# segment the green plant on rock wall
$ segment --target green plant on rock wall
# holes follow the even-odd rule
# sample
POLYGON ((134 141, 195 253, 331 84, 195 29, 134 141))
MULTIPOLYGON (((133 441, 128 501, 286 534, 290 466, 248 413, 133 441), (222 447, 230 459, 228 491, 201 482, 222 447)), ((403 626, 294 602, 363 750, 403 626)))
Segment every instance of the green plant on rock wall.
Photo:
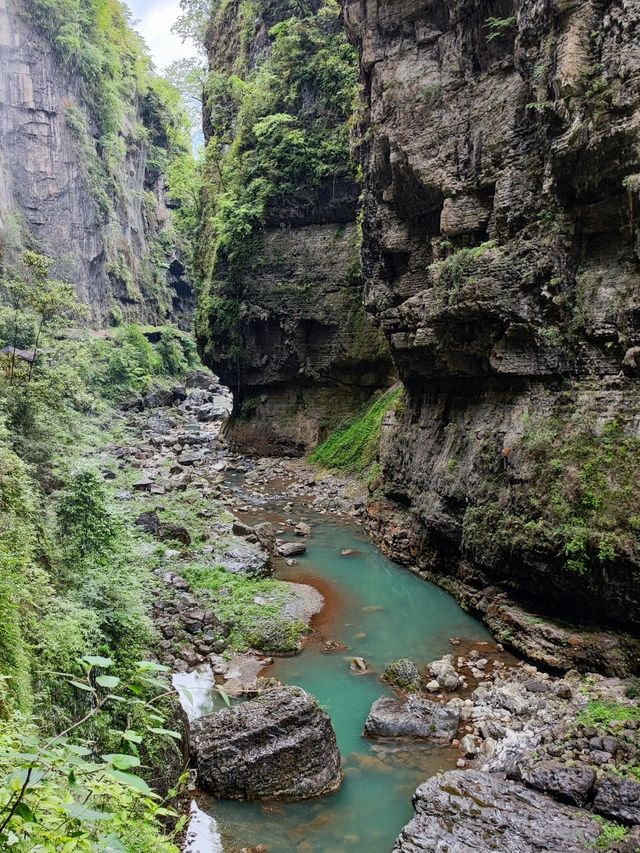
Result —
POLYGON ((583 574, 618 560, 633 559, 640 546, 640 527, 636 512, 640 497, 640 441, 626 433, 618 420, 609 421, 598 429, 591 428, 576 415, 575 419, 556 418, 541 422, 526 420, 521 446, 533 465, 526 486, 509 484, 504 462, 495 446, 488 442, 484 456, 480 454, 482 485, 475 502, 468 507, 464 521, 465 545, 480 554, 497 556, 519 551, 536 554, 552 552, 565 570, 583 574))
POLYGON ((404 390, 400 388, 392 388, 378 397, 373 403, 369 403, 357 417, 337 429, 320 445, 309 456, 310 461, 332 468, 338 468, 363 474, 376 460, 382 422, 386 413, 402 405, 404 390))
MULTIPOLYGON (((241 349, 242 337, 238 324, 242 317, 243 277, 246 269, 259 261, 261 233, 268 216, 286 222, 295 210, 304 209, 325 181, 355 176, 349 153, 349 117, 356 90, 356 58, 340 25, 340 10, 335 0, 325 0, 316 11, 291 3, 288 17, 273 26, 269 32, 271 47, 268 57, 255 68, 234 68, 232 73, 212 72, 205 88, 206 111, 211 134, 207 145, 204 169, 203 228, 198 264, 203 285, 196 326, 200 335, 214 341, 221 335, 241 349)), ((246 43, 251 41, 257 6, 244 3, 239 24, 246 43)), ((222 16, 226 10, 220 6, 217 15, 222 16)))
POLYGON ((485 24, 485 29, 487 30, 486 41, 491 42, 504 36, 509 32, 516 28, 517 24, 517 18, 513 16, 506 18, 500 18, 494 16, 487 18, 485 24))

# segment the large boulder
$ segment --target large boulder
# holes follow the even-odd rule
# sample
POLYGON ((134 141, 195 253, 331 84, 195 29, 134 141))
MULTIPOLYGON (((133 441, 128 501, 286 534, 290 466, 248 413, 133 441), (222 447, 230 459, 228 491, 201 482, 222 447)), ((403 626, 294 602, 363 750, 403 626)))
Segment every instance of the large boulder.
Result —
POLYGON ((571 806, 560 804, 515 782, 506 781, 496 775, 471 770, 467 771, 450 771, 430 779, 418 788, 414 797, 415 816, 403 829, 394 846, 395 853, 407 853, 451 851, 457 853, 477 853, 487 851, 502 853, 592 853, 601 830, 601 826, 584 812, 571 806))
POLYGON ((640 824, 640 783, 633 779, 614 776, 605 776, 599 783, 593 807, 599 814, 625 823, 640 824))
POLYGON ((576 805, 583 805, 587 800, 593 788, 596 778, 595 772, 591 767, 581 764, 571 765, 553 761, 539 761, 530 767, 521 770, 522 778, 526 785, 548 794, 561 801, 576 805))
POLYGON ((255 578, 265 577, 271 575, 271 568, 270 555, 259 546, 240 540, 235 540, 220 554, 216 555, 217 564, 230 573, 255 578))
POLYGON ((415 738, 450 743, 457 733, 461 711, 456 707, 446 706, 425 699, 411 698, 403 703, 391 697, 382 697, 373 703, 364 727, 364 735, 370 737, 399 738, 415 738))
POLYGON ((338 789, 341 782, 341 761, 331 720, 313 697, 298 687, 280 687, 269 690, 254 700, 202 717, 193 723, 190 735, 191 759, 197 771, 199 785, 210 794, 222 799, 259 800, 275 799, 296 800, 328 794, 338 789))

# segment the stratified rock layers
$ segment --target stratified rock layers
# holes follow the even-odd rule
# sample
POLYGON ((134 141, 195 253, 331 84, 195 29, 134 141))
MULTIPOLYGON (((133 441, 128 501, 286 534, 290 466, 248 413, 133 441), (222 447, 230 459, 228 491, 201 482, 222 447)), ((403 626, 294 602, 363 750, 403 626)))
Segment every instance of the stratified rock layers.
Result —
POLYGON ((411 562, 481 590, 493 584, 528 605, 573 621, 593 621, 627 629, 640 627, 638 521, 635 517, 640 401, 636 355, 640 337, 640 233, 637 226, 640 161, 640 7, 621 0, 574 2, 519 0, 422 0, 397 3, 347 0, 344 13, 350 37, 359 48, 366 103, 362 155, 365 178, 363 248, 367 305, 389 338, 395 362, 408 391, 408 405, 384 440, 384 491, 393 502, 412 511, 407 534, 375 521, 381 539, 411 562))
MULTIPOLYGON (((245 243, 252 248, 239 271, 218 247, 205 277, 211 278, 200 301, 197 335, 203 358, 234 392, 234 415, 226 434, 231 442, 248 452, 265 455, 300 455, 314 446, 388 381, 391 363, 384 336, 370 322, 363 308, 359 231, 356 224, 358 190, 348 152, 346 123, 349 111, 348 96, 337 106, 327 107, 327 97, 347 71, 355 72, 356 57, 344 41, 336 11, 317 2, 304 7, 286 0, 268 0, 257 8, 255 19, 245 23, 246 6, 235 0, 213 13, 207 39, 212 92, 239 75, 251 85, 271 58, 277 40, 276 29, 297 31, 300 40, 282 75, 301 81, 283 99, 270 94, 276 103, 265 122, 285 121, 309 140, 305 159, 310 162, 323 146, 335 147, 335 163, 324 163, 322 178, 305 173, 283 197, 271 197, 259 221, 252 221, 245 243), (329 84, 312 66, 320 51, 308 54, 310 33, 323 32, 325 54, 335 51, 337 80, 329 84), (213 319, 221 298, 226 299, 233 319, 224 325, 213 319)), ((210 96, 205 108, 205 133, 213 140, 227 138, 242 150, 256 144, 245 124, 248 120, 231 96, 210 96)), ((281 163, 281 172, 253 171, 264 184, 291 183, 294 163, 281 163)), ((208 194, 214 198, 225 190, 225 179, 212 167, 208 179, 208 194)), ((219 235, 205 223, 202 256, 215 245, 219 235)))
POLYGON ((158 323, 170 318, 188 329, 194 300, 181 258, 174 253, 175 235, 171 235, 163 169, 151 161, 149 141, 162 147, 162 141, 153 139, 153 117, 148 121, 145 112, 150 107, 135 95, 131 95, 131 113, 119 132, 124 151, 108 176, 96 152, 97 129, 92 113, 98 106, 88 102, 79 71, 65 67, 53 44, 35 28, 26 0, 0 0, 0 227, 3 255, 18 242, 49 256, 55 261, 54 274, 74 284, 80 299, 89 306, 92 321, 97 324, 119 318, 158 323), (103 210, 109 200, 110 210, 103 210))
POLYGON ((600 833, 600 826, 583 812, 571 806, 563 806, 538 793, 518 784, 502 780, 498 776, 475 771, 450 771, 429 780, 418 788, 414 796, 415 816, 403 830, 394 847, 395 853, 434 853, 447 850, 462 853, 474 851, 499 851, 503 853, 529 853, 533 851, 556 853, 561 850, 567 853, 586 853, 593 848, 600 833))
POLYGON ((258 698, 198 719, 192 726, 190 736, 191 755, 198 774, 198 782, 204 789, 218 798, 251 800, 272 799, 303 799, 333 792, 339 788, 341 781, 341 762, 334 731, 329 717, 307 693, 296 687, 273 688, 258 698))

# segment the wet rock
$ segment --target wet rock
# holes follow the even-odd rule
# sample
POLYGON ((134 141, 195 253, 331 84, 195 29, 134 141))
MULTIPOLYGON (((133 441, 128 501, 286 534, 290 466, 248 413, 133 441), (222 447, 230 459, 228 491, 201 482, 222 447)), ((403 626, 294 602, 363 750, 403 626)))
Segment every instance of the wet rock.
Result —
POLYGON ((290 557, 306 553, 306 545, 301 542, 285 542, 277 545, 277 553, 281 556, 286 557, 290 557))
POLYGON ((137 481, 133 483, 132 487, 134 491, 149 491, 154 484, 154 479, 149 475, 143 474, 137 481))
POLYGON ((578 806, 586 803, 593 788, 596 779, 596 775, 593 769, 584 765, 571 765, 550 761, 541 761, 526 769, 521 770, 522 779, 527 786, 546 793, 563 802, 578 806))
POLYGON ((249 525, 241 521, 234 520, 232 527, 232 532, 236 535, 245 537, 255 534, 254 528, 249 525))
POLYGON ((242 574, 252 577, 265 577, 271 574, 270 557, 263 549, 249 543, 238 540, 217 557, 217 563, 227 571, 233 574, 242 574))
POLYGON ((197 770, 199 784, 206 791, 219 798, 251 800, 274 799, 302 799, 329 793, 338 789, 341 781, 340 756, 330 719, 313 697, 297 687, 281 687, 269 690, 254 700, 202 717, 194 722, 191 729, 190 746, 192 760, 197 770))
POLYGON ((495 775, 472 770, 453 770, 432 778, 418 788, 414 797, 415 816, 404 828, 394 847, 395 853, 418 853, 422 851, 449 851, 459 853, 490 850, 505 853, 586 853, 592 849, 600 833, 600 826, 579 809, 558 803, 517 783, 506 781, 495 775))
POLYGON ((461 740, 460 747, 466 758, 472 759, 477 757, 479 751, 477 738, 470 734, 466 734, 461 740))
POLYGON ((390 697, 380 697, 372 706, 364 726, 364 735, 369 737, 396 738, 416 738, 448 743, 452 741, 457 731, 460 717, 458 709, 436 703, 426 699, 412 698, 402 703, 390 697))
POLYGON ((187 546, 191 544, 191 537, 186 528, 180 525, 169 522, 162 522, 159 526, 156 534, 158 539, 162 541, 178 541, 187 546))
POLYGON ((296 524, 294 529, 294 533, 299 536, 309 536, 312 531, 310 525, 304 522, 300 522, 296 524))
POLYGON ((355 672, 359 674, 366 674, 370 672, 370 669, 366 661, 361 657, 355 657, 351 659, 350 666, 351 671, 355 672))
POLYGON ((383 672, 382 679, 391 685, 410 691, 417 691, 421 689, 421 678, 420 673, 415 663, 409 659, 400 659, 389 664, 383 672))
POLYGON ((593 805, 593 810, 606 817, 621 821, 625 823, 640 824, 640 783, 632 779, 612 775, 603 777, 598 784, 596 796, 593 805))
POLYGON ((445 690, 452 691, 458 688, 461 684, 463 680, 457 673, 453 663, 453 655, 445 655, 442 659, 432 662, 428 668, 430 673, 438 683, 441 688, 445 690))
POLYGON ((157 512, 155 510, 141 513, 135 520, 135 524, 143 530, 143 532, 153 535, 157 535, 160 525, 160 520, 157 512))

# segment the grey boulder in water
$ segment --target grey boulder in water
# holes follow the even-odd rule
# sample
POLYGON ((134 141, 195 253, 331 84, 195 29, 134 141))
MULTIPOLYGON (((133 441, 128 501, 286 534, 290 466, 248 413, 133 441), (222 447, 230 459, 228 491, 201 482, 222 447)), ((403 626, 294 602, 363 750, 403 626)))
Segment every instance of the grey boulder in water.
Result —
POLYGON ((257 800, 273 799, 298 800, 327 794, 339 789, 341 782, 341 761, 331 720, 314 698, 300 688, 288 686, 268 690, 256 699, 200 718, 192 724, 190 735, 191 760, 197 771, 199 786, 219 799, 257 800))
POLYGON ((414 738, 446 743, 450 743, 457 733, 460 716, 459 709, 442 705, 425 699, 413 698, 402 702, 386 696, 374 701, 364 726, 364 735, 368 737, 391 738, 414 738))

